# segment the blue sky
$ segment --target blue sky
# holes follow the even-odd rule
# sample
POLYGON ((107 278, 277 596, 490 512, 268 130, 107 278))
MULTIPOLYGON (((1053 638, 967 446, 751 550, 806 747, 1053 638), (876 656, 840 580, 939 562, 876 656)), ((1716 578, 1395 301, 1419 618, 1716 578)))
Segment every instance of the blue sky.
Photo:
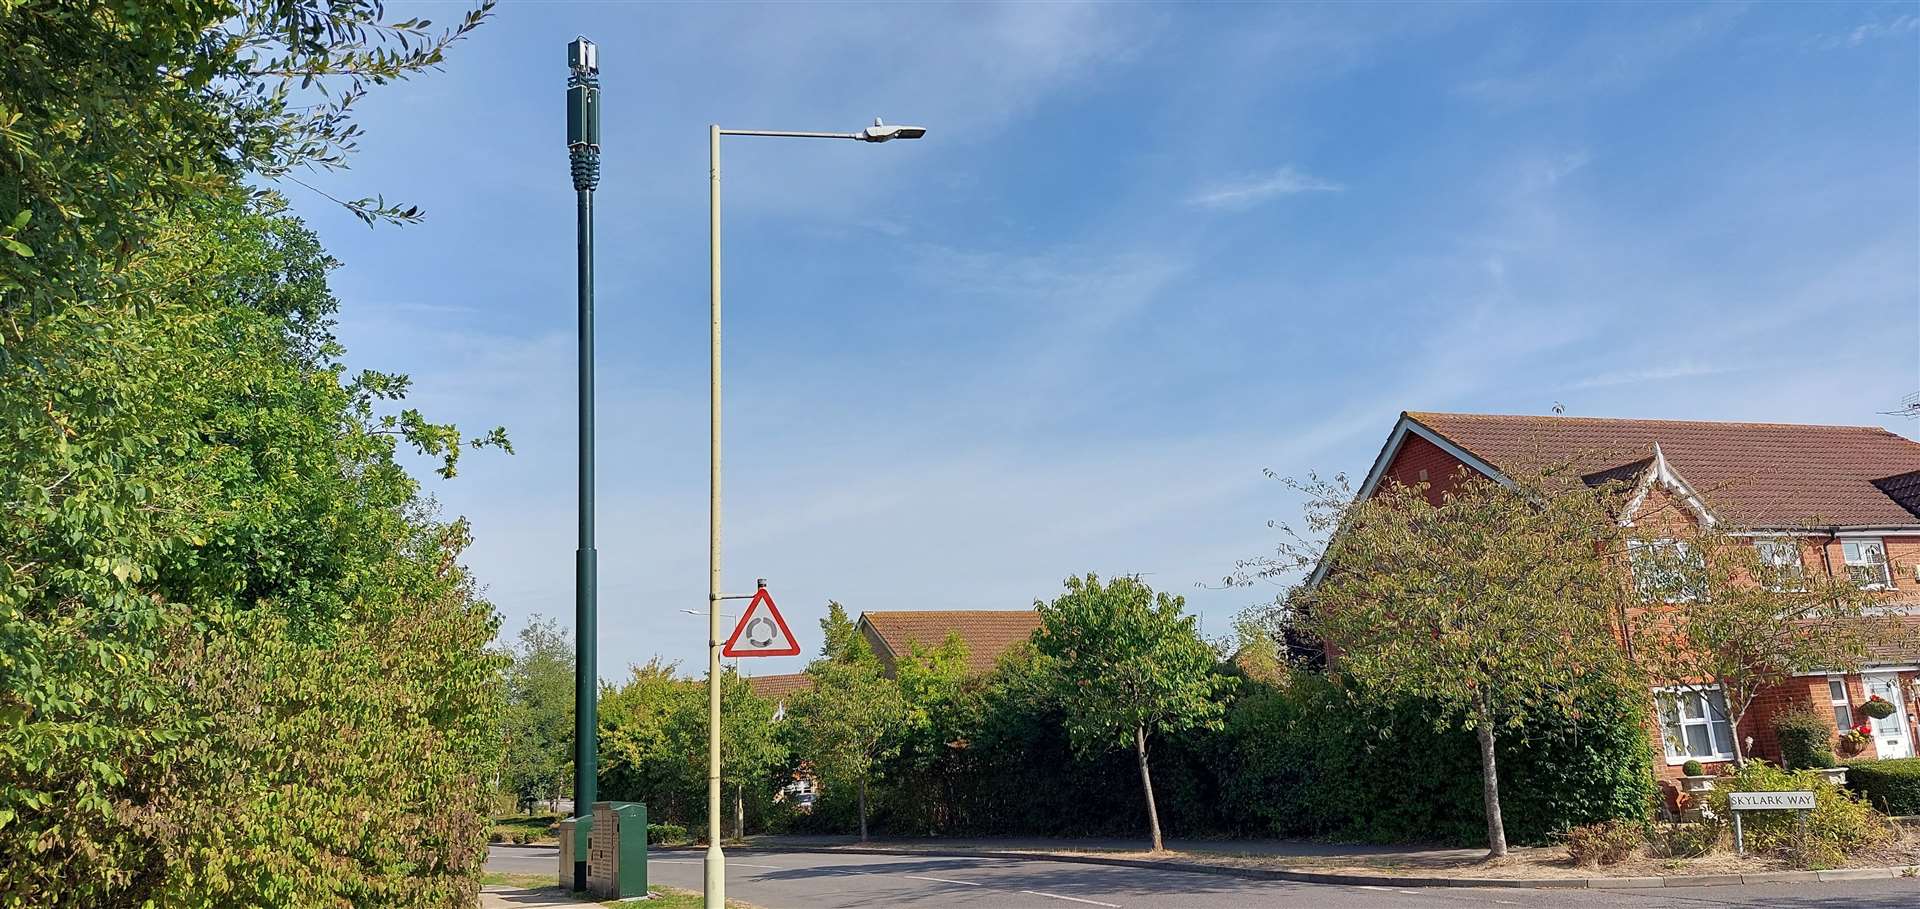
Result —
MULTIPOLYGON (((878 115, 931 128, 925 141, 879 145, 739 139, 727 145, 727 581, 740 592, 764 576, 811 654, 828 598, 859 609, 1025 607, 1074 572, 1135 573, 1189 600, 1212 635, 1266 591, 1200 588, 1271 545, 1266 520, 1291 518, 1294 504, 1262 473, 1363 472, 1401 409, 1681 418, 1880 424, 1911 436, 1916 425, 1880 415, 1920 386, 1920 8, 1915 5, 780 5, 509 2, 435 75, 375 92, 362 105, 368 135, 351 171, 317 181, 336 194, 384 193, 425 207, 426 224, 369 230, 296 186, 288 192, 345 266, 333 276, 352 365, 410 372, 418 407, 474 430, 505 423, 519 453, 477 453, 433 493, 477 530, 469 562, 514 630, 536 613, 571 623, 574 534, 573 204, 563 142, 564 43, 583 32, 601 45, 605 114, 599 229, 599 438, 602 676, 658 653, 695 670, 703 659, 706 580, 706 127, 853 130, 878 115)), ((394 6, 451 22, 458 3, 394 6)), ((796 670, 796 658, 758 661, 754 674, 796 670)))

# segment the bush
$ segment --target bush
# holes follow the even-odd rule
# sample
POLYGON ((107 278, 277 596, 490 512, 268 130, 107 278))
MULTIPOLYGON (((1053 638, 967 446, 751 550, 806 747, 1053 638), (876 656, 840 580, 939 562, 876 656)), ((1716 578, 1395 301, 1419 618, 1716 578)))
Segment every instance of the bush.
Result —
MULTIPOLYGON (((1478 845, 1485 839, 1479 756, 1473 734, 1455 729, 1436 729, 1431 708, 1418 702, 1383 703, 1367 693, 1303 671, 1273 684, 1248 683, 1247 692, 1230 710, 1214 773, 1238 833, 1261 836, 1320 836, 1377 842, 1438 841, 1478 845)), ((1651 746, 1645 729, 1643 696, 1624 689, 1582 704, 1580 715, 1534 721, 1522 732, 1507 730, 1497 743, 1504 820, 1512 843, 1542 843, 1579 825, 1646 818, 1652 801, 1651 746)))
POLYGON ((1687 776, 1701 776, 1705 774, 1704 766, 1697 760, 1690 759, 1682 764, 1682 773, 1687 776))
POLYGON ((1725 832, 1717 823, 1674 823, 1656 825, 1648 839, 1649 851, 1658 856, 1672 858, 1688 858, 1701 857, 1712 853, 1718 848, 1725 832))
POLYGON ((683 826, 675 824, 647 824, 647 835, 648 843, 654 845, 675 845, 687 843, 690 839, 687 829, 683 826))
POLYGON ((1909 815, 1920 814, 1920 757, 1856 762, 1849 765, 1847 787, 1859 794, 1870 805, 1888 815, 1909 815))
POLYGON ((1840 865, 1849 852, 1884 842, 1892 833, 1885 819, 1853 793, 1828 783, 1812 771, 1789 772, 1758 759, 1727 775, 1719 787, 1707 795, 1716 823, 1730 824, 1729 792, 1809 790, 1816 792, 1816 806, 1806 818, 1805 840, 1800 839, 1797 812, 1785 811, 1746 812, 1742 818, 1746 845, 1750 852, 1781 854, 1810 869, 1840 865))
POLYGON ((1802 706, 1777 715, 1772 722, 1779 744, 1784 768, 1791 770, 1834 767, 1837 762, 1831 747, 1833 728, 1831 715, 1824 716, 1807 706, 1802 706))
POLYGON ((1644 831, 1640 824, 1624 821, 1609 821, 1575 827, 1568 832, 1567 845, 1569 856, 1578 866, 1611 865, 1629 858, 1645 839, 1644 831))

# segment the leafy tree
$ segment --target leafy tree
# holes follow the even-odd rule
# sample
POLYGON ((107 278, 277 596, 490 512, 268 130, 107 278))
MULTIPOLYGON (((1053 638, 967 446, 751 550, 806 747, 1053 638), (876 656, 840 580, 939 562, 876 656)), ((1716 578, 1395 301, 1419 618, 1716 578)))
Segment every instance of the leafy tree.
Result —
MULTIPOLYGON (((463 15, 453 27, 436 31, 427 20, 389 20, 380 0, 182 0, 161 4, 117 0, 0 3, 0 40, 9 65, 0 71, 0 313, 12 322, 0 338, 0 366, 33 318, 85 300, 117 299, 130 288, 120 270, 147 250, 152 234, 181 203, 230 192, 247 176, 298 182, 301 171, 341 169, 360 135, 352 109, 370 88, 440 66, 446 50, 489 16, 492 0, 463 15)), ((368 222, 418 220, 419 210, 374 197, 341 202, 368 222)))
POLYGON ((829 604, 829 616, 822 621, 823 654, 805 669, 814 682, 812 689, 795 697, 787 719, 798 757, 810 763, 815 773, 828 785, 857 786, 860 834, 863 841, 868 838, 868 788, 877 768, 899 750, 898 735, 907 712, 898 685, 883 673, 879 662, 837 602, 829 604))
POLYGON ((495 620, 457 562, 468 536, 464 522, 442 522, 396 459, 400 444, 433 445, 375 414, 383 392, 367 383, 341 380, 340 351, 325 329, 335 303, 318 276, 330 266, 308 233, 269 199, 220 194, 179 205, 118 277, 134 308, 74 307, 44 317, 23 338, 31 356, 0 370, 0 745, 0 906, 446 906, 472 892, 484 853, 486 783, 498 758, 498 664, 486 651, 495 620))
POLYGON ((1093 751, 1133 745, 1144 796, 1153 851, 1164 849, 1149 763, 1148 745, 1151 736, 1217 726, 1224 707, 1218 697, 1229 682, 1213 673, 1215 654, 1199 636, 1196 617, 1185 614, 1183 598, 1155 592, 1136 577, 1120 577, 1103 584, 1096 575, 1066 579, 1067 593, 1049 602, 1036 602, 1042 623, 1033 644, 1068 708, 1068 728, 1078 746, 1093 751))
POLYGON ((647 802, 652 817, 692 827, 695 808, 705 811, 704 743, 701 760, 697 764, 685 758, 687 749, 680 737, 687 717, 698 713, 703 737, 706 700, 697 683, 678 675, 678 665, 655 658, 643 665, 632 667, 630 678, 603 691, 599 703, 599 764, 601 791, 606 798, 647 802))
POLYGON ((534 618, 520 632, 506 674, 506 752, 503 783, 522 806, 558 799, 572 777, 574 721, 574 654, 570 639, 559 630, 553 619, 534 618))
POLYGON ((1542 712, 1566 713, 1587 695, 1611 686, 1622 657, 1616 634, 1623 612, 1619 548, 1606 492, 1547 473, 1503 485, 1463 471, 1451 489, 1438 496, 1422 485, 1385 484, 1370 498, 1355 499, 1343 481, 1298 484, 1307 497, 1308 534, 1288 530, 1276 558, 1259 561, 1257 574, 1272 577, 1319 568, 1319 581, 1297 587, 1270 618, 1308 630, 1337 653, 1332 667, 1377 694, 1430 701, 1445 721, 1473 731, 1478 738, 1490 857, 1507 854, 1495 744, 1503 730, 1518 730, 1542 712))
MULTIPOLYGON (((1873 606, 1884 596, 1849 573, 1808 572, 1800 540, 1817 537, 1817 531, 1775 536, 1741 533, 1722 523, 1705 524, 1667 514, 1672 506, 1664 505, 1649 515, 1638 515, 1631 547, 1631 567, 1642 604, 1631 623, 1633 656, 1655 684, 1691 693, 1728 728, 1736 764, 1745 764, 1747 753, 1737 729, 1759 693, 1809 671, 1854 672, 1866 661, 1869 645, 1889 629, 1886 617, 1873 614, 1873 606), (1675 535, 1674 524, 1685 524, 1675 535)), ((1669 697, 1658 706, 1665 716, 1679 708, 1669 697)))
MULTIPOLYGON (((744 791, 749 787, 765 787, 773 770, 784 762, 786 754, 773 719, 775 705, 754 695, 747 680, 728 668, 721 675, 721 785, 734 789, 736 837, 745 835, 744 791)), ((708 755, 708 705, 702 685, 692 682, 688 683, 698 696, 684 699, 669 728, 673 752, 689 767, 689 776, 699 782, 704 793, 708 755)))

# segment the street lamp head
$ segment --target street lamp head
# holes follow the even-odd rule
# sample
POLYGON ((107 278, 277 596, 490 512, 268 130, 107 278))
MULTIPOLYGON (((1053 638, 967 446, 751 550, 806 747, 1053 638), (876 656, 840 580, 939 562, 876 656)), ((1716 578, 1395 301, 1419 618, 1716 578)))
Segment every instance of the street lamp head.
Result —
POLYGON ((873 142, 884 142, 896 139, 920 139, 928 132, 924 127, 883 124, 881 118, 876 117, 872 126, 855 135, 862 141, 873 142))

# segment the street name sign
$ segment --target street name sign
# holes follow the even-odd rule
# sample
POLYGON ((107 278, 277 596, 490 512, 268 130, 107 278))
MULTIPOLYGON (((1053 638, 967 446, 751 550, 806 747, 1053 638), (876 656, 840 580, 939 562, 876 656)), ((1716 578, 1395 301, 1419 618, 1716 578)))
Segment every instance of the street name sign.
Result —
POLYGON ((1816 806, 1814 791, 1769 791, 1767 792, 1737 792, 1729 793, 1729 810, 1813 810, 1816 806))
POLYGON ((764 587, 755 593, 732 633, 723 646, 722 655, 729 657, 791 656, 800 654, 801 648, 779 612, 770 594, 764 587))

